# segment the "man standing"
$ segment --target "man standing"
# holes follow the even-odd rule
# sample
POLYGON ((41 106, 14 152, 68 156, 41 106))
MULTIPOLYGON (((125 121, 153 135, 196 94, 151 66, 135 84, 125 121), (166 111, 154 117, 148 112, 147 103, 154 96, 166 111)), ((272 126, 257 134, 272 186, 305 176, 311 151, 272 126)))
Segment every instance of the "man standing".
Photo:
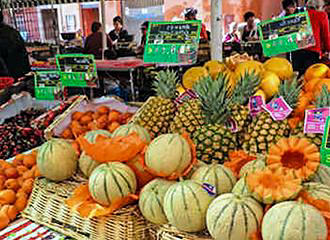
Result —
POLYGON ((244 14, 244 21, 246 22, 246 26, 244 26, 242 36, 242 41, 245 42, 251 41, 255 41, 259 39, 258 34, 258 33, 255 21, 256 20, 255 15, 253 12, 248 12, 244 14))
POLYGON ((28 56, 28 54, 26 50, 24 41, 19 32, 13 28, 4 23, 4 19, 3 14, 1 9, 0 11, 0 58, 2 62, 1 66, 5 67, 9 77, 12 77, 16 79, 23 77, 26 73, 30 72, 30 66, 28 56))

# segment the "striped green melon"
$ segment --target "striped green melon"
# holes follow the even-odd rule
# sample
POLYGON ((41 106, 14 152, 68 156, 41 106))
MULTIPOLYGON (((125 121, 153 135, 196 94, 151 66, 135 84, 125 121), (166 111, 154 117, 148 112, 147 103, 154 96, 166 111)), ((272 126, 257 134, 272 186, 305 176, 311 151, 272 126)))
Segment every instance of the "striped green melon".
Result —
POLYGON ((137 124, 132 123, 128 123, 130 124, 123 125, 118 128, 114 131, 112 135, 113 137, 122 136, 124 137, 134 132, 138 134, 141 139, 147 143, 150 143, 151 139, 150 135, 146 129, 142 127, 137 124))
POLYGON ((77 166, 77 159, 78 157, 75 150, 69 142, 63 139, 55 139, 55 138, 48 141, 42 145, 39 149, 37 159, 37 165, 40 171, 41 175, 51 180, 56 181, 61 181, 65 180, 69 178, 76 172, 77 166))
POLYGON ((260 226, 263 215, 263 209, 261 205, 255 200, 251 197, 245 197, 237 195, 230 193, 226 193, 218 197, 211 203, 207 212, 207 226, 208 230, 213 238, 217 240, 249 240, 251 235, 257 231, 260 226))
POLYGON ((177 183, 173 181, 169 181, 159 178, 153 180, 144 186, 140 194, 139 205, 140 210, 142 214, 146 219, 152 223, 160 225, 162 224, 166 224, 168 221, 165 215, 163 208, 164 201, 164 197, 167 191, 172 185, 177 183))
POLYGON ((204 166, 208 165, 204 162, 198 160, 197 163, 198 164, 195 164, 192 168, 192 169, 187 176, 183 177, 186 179, 191 179, 192 175, 194 174, 196 170, 203 166, 204 166))
POLYGON ((262 235, 263 239, 268 240, 294 240, 298 239, 311 240, 327 240, 327 226, 325 220, 321 214, 317 209, 310 205, 299 202, 293 201, 287 201, 275 205, 265 214, 262 225, 262 235))
POLYGON ((245 180, 245 177, 243 177, 239 179, 235 185, 232 190, 232 193, 242 196, 252 196, 252 194, 249 190, 247 184, 245 180))
MULTIPOLYGON (((84 152, 81 153, 79 160, 79 167, 82 172, 85 176, 89 177, 94 169, 98 166, 100 165, 100 163, 94 160, 84 152)), ((102 136, 111 137, 111 133, 109 131, 103 130, 95 130, 93 131, 87 132, 84 137, 87 140, 91 143, 95 143, 97 136, 102 135, 102 136)))
POLYGON ((182 136, 178 134, 165 134, 161 135, 152 141, 146 151, 145 158, 145 164, 148 169, 157 176, 166 177, 177 175, 181 175, 187 168, 191 164, 192 160, 192 156, 190 146, 186 140, 182 136))
POLYGON ((245 164, 241 169, 239 173, 239 176, 242 177, 246 175, 246 174, 253 173, 257 170, 263 170, 266 166, 266 165, 265 161, 258 159, 251 161, 245 164))
POLYGON ((330 201, 330 187, 326 185, 319 183, 312 182, 308 182, 303 184, 303 189, 308 192, 309 195, 314 198, 320 200, 330 201))
POLYGON ((175 227, 181 231, 190 232, 198 232, 204 230, 206 226, 206 213, 209 205, 214 198, 203 187, 200 183, 190 180, 186 180, 177 183, 170 187, 165 195, 164 200, 164 211, 167 218, 170 224, 175 227))
POLYGON ((218 164, 212 164, 208 165, 202 166, 195 171, 191 178, 193 180, 197 181, 201 183, 208 183, 216 187, 216 194, 219 195, 225 193, 231 192, 237 180, 232 171, 228 168, 222 165, 218 164))
POLYGON ((320 166, 314 177, 310 180, 313 182, 319 182, 328 186, 330 186, 330 167, 328 167, 322 164, 320 164, 320 166))
POLYGON ((113 202, 131 194, 135 194, 137 188, 137 184, 135 175, 133 171, 126 165, 122 163, 116 162, 102 164, 95 169, 92 173, 89 179, 89 191, 93 199, 99 203, 103 205, 110 206, 113 202))

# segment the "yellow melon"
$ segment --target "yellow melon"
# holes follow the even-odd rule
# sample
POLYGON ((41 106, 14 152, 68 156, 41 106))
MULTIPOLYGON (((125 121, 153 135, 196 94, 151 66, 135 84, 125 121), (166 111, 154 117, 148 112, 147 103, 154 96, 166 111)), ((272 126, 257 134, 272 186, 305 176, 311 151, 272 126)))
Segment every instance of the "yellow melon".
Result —
POLYGON ((209 74, 212 78, 214 80, 216 79, 220 72, 224 72, 227 68, 225 64, 219 61, 216 60, 212 60, 205 63, 204 68, 206 68, 207 69, 209 74))
POLYGON ((263 71, 263 67, 262 63, 261 63, 257 61, 252 60, 250 61, 246 61, 238 64, 235 70, 236 77, 239 78, 243 76, 244 76, 244 74, 248 72, 248 73, 252 73, 253 72, 258 75, 263 71))
POLYGON ((309 67, 306 71, 304 77, 305 81, 309 81, 316 78, 323 78, 327 77, 328 73, 329 70, 330 72, 330 68, 326 65, 321 63, 317 64, 315 64, 309 67))
POLYGON ((262 79, 260 87, 262 89, 266 96, 267 101, 268 100, 276 94, 278 93, 280 84, 281 82, 279 77, 274 72, 266 71, 262 73, 261 78, 262 79))
POLYGON ((278 57, 273 57, 265 62, 264 65, 263 65, 266 71, 270 71, 275 73, 281 80, 284 80, 291 79, 294 73, 293 74, 293 69, 292 65, 287 59, 278 57))
POLYGON ((189 69, 188 69, 183 76, 182 83, 183 87, 187 88, 188 89, 192 89, 193 85, 202 78, 208 76, 208 72, 206 68, 202 67, 193 67, 189 69))
POLYGON ((254 95, 255 96, 261 96, 266 103, 266 95, 264 91, 260 89, 259 90, 258 89, 254 95))

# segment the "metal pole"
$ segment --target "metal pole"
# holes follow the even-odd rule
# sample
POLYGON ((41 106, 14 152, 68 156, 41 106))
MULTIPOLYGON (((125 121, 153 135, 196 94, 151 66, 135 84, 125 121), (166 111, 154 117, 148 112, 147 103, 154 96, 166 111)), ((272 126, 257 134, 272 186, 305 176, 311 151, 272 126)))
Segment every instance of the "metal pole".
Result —
POLYGON ((102 59, 104 60, 105 58, 104 53, 107 47, 107 38, 106 33, 105 29, 106 31, 106 27, 105 24, 106 26, 105 9, 105 1, 103 0, 100 1, 101 7, 101 22, 103 30, 102 47, 102 59))
POLYGON ((211 56, 212 60, 217 60, 222 61, 223 58, 222 53, 223 25, 222 4, 222 0, 211 0, 211 56))

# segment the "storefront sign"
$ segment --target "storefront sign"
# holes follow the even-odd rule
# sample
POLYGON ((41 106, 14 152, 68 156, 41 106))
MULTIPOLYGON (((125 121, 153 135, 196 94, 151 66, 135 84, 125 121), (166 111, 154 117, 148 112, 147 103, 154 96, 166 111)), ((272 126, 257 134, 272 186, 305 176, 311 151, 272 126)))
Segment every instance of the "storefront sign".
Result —
POLYGON ((325 126, 324 132, 323 139, 321 147, 321 163, 329 167, 330 167, 330 117, 327 117, 326 124, 326 128, 325 126))
POLYGON ((97 87, 98 80, 95 60, 93 55, 75 54, 67 54, 63 55, 56 55, 56 61, 57 67, 60 73, 62 85, 66 87, 97 87))
POLYGON ((309 16, 307 11, 296 14, 271 20, 263 21, 258 24, 258 28, 260 39, 262 44, 263 50, 265 56, 272 56, 305 48, 310 47, 315 45, 315 40, 309 16))
POLYGON ((154 22, 150 23, 147 35, 147 40, 146 45, 144 51, 144 62, 149 63, 169 63, 188 64, 192 64, 196 63, 197 59, 198 49, 200 37, 201 25, 201 21, 179 21, 175 22, 154 22))
POLYGON ((326 119, 329 115, 330 117, 330 108, 317 108, 319 109, 306 110, 305 112, 305 116, 304 133, 310 133, 319 134, 323 134, 326 122, 326 119))
POLYGON ((41 100, 62 100, 63 96, 63 94, 61 82, 60 77, 60 73, 56 71, 43 71, 41 72, 36 72, 35 75, 35 93, 36 99, 41 100))

